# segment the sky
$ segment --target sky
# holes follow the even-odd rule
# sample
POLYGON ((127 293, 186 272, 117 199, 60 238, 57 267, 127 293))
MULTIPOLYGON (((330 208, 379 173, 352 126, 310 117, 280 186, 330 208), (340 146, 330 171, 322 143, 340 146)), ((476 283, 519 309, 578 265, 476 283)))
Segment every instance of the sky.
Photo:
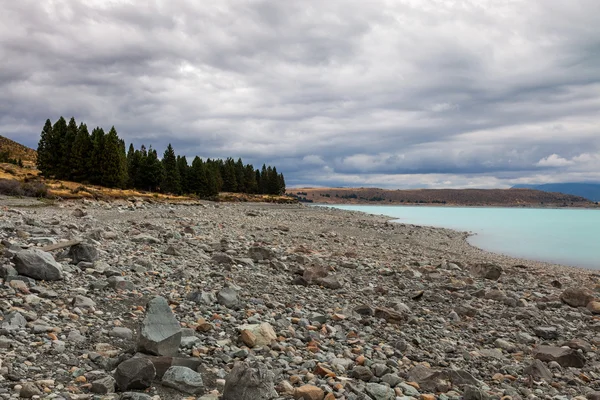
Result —
POLYGON ((43 122, 62 116, 109 129, 113 124, 127 143, 151 145, 161 151, 171 142, 177 154, 215 158, 238 157, 257 166, 269 163, 285 174, 288 187, 317 186, 364 186, 390 188, 445 187, 508 187, 516 183, 600 182, 600 0, 221 0, 217 1, 175 0, 21 0, 3 2, 0 20, 0 134, 36 149, 43 122))

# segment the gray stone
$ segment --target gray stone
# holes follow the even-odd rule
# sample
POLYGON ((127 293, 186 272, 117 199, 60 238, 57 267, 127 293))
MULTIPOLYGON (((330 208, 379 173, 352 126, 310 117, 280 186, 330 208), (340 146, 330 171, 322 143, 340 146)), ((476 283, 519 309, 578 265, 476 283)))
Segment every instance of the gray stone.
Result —
POLYGON ((16 311, 12 311, 5 316, 3 322, 2 320, 1 328, 10 331, 22 329, 26 326, 27 322, 23 315, 16 311))
POLYGON ((381 381, 390 385, 392 388, 396 386, 404 380, 395 374, 388 373, 382 377, 381 376, 381 381))
POLYGON ((477 277, 483 278, 491 280, 498 280, 501 275, 503 271, 502 267, 498 265, 489 263, 480 263, 474 265, 470 268, 471 274, 477 277))
POLYGON ((552 327, 541 326, 533 328, 535 335, 541 338, 549 340, 558 338, 559 335, 556 327, 552 327))
POLYGON ((239 301, 237 291, 231 288, 224 288, 217 293, 217 299, 218 303, 228 308, 232 308, 238 305, 239 301))
POLYGON ((396 396, 395 397, 395 392, 393 389, 386 385, 375 383, 367 383, 365 390, 368 395, 374 400, 395 400, 396 396))
POLYGON ((273 251, 267 248, 259 246, 252 246, 254 247, 250 247, 248 251, 248 255, 253 261, 258 262, 264 260, 269 260, 275 257, 273 251))
POLYGON ((203 394, 205 389, 201 374, 198 373, 189 368, 181 366, 172 366, 164 373, 162 380, 162 384, 168 387, 174 388, 182 392, 196 395, 203 394))
POLYGON ((155 244, 162 242, 158 239, 152 236, 145 234, 139 234, 131 238, 131 241, 138 243, 155 244))
POLYGON ((219 264, 223 264, 230 265, 234 263, 234 259, 230 256, 224 253, 219 252, 215 252, 212 256, 212 261, 219 264))
POLYGON ((563 367, 573 367, 580 368, 585 365, 586 361, 584 356, 575 349, 543 345, 538 347, 534 351, 534 357, 539 360, 548 362, 552 361, 556 361, 563 367))
POLYGON ((119 364, 115 373, 115 379, 118 386, 121 391, 132 390, 142 390, 151 386, 152 381, 156 375, 156 371, 154 365, 150 360, 143 358, 132 358, 119 364))
POLYGON ((524 374, 532 377, 536 379, 545 379, 548 383, 552 381, 553 376, 550 370, 546 366, 543 362, 538 359, 534 359, 532 363, 524 369, 524 374))
POLYGON ((124 277, 120 276, 111 276, 107 279, 108 287, 109 287, 115 290, 133 290, 135 287, 133 283, 125 279, 124 277))
POLYGON ((405 395, 418 397, 420 394, 418 390, 412 386, 409 385, 403 382, 398 385, 398 386, 402 391, 405 395))
POLYGON ((96 306, 95 302, 90 298, 80 295, 76 295, 71 304, 75 307, 84 308, 92 308, 96 306))
POLYGON ((115 393, 115 388, 116 382, 114 378, 109 376, 93 381, 90 389, 92 393, 101 394, 115 393))
POLYGON ((115 327, 109 332, 109 336, 123 339, 127 340, 131 340, 133 337, 133 333, 131 329, 124 327, 115 327))
POLYGON ((71 263, 73 264, 77 264, 80 262, 95 262, 98 258, 98 253, 95 247, 89 244, 84 243, 80 243, 70 247, 69 251, 67 255, 72 260, 71 263))
POLYGON ((27 382, 23 384, 21 389, 19 395, 22 398, 31 398, 35 396, 40 396, 43 394, 42 393, 38 387, 32 382, 27 382))
POLYGON ((137 347, 138 351, 154 355, 167 356, 171 356, 176 354, 180 346, 182 334, 180 325, 168 304, 167 300, 162 297, 158 296, 148 302, 145 317, 141 324, 137 347))
POLYGON ((34 248, 17 252, 13 259, 15 267, 19 274, 38 280, 52 281, 61 280, 63 279, 63 273, 62 266, 58 263, 57 263, 52 255, 39 249, 34 248))
POLYGON ((277 397, 277 393, 274 389, 274 376, 273 372, 269 371, 265 365, 258 363, 253 364, 243 363, 236 363, 230 373, 227 375, 222 400, 269 400, 277 397))
POLYGON ((153 400, 153 397, 149 395, 144 393, 130 392, 126 392, 121 395, 120 400, 153 400))
POLYGON ((486 400, 490 398, 485 392, 472 385, 469 385, 464 388, 463 396, 463 400, 486 400))
POLYGON ((373 373, 368 367, 359 365, 354 367, 351 372, 351 376, 355 378, 363 381, 368 382, 374 377, 373 373))

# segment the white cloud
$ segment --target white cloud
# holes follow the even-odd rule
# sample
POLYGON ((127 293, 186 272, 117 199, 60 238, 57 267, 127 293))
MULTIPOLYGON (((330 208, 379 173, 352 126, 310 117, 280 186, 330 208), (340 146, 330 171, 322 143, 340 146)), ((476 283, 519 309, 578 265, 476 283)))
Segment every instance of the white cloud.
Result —
POLYGON ((570 160, 563 158, 556 154, 553 154, 540 160, 536 165, 542 167, 562 167, 570 165, 572 165, 574 162, 570 160))

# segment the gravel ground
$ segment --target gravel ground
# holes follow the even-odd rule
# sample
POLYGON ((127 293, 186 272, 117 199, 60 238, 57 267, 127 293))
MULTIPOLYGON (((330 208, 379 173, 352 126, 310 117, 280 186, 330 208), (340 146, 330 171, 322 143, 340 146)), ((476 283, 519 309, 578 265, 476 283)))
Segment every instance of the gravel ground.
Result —
POLYGON ((600 399, 600 366, 596 347, 600 342, 600 303, 596 301, 600 276, 593 271, 511 258, 482 251, 467 244, 467 232, 392 223, 382 217, 347 211, 299 205, 189 203, 163 204, 136 200, 111 202, 73 201, 44 206, 28 200, 2 198, 0 202, 0 274, 3 279, 0 296, 0 398, 109 399, 345 399, 600 399))

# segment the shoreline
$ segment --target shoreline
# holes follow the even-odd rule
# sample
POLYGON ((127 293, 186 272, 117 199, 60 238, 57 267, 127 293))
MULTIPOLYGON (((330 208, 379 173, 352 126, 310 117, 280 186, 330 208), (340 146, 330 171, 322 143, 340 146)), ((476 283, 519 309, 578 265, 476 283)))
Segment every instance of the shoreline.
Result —
MULTIPOLYGON (((595 268, 592 266, 577 265, 564 263, 550 260, 545 260, 523 257, 518 256, 486 249, 475 245, 470 242, 469 239, 480 234, 475 232, 443 227, 438 225, 416 224, 403 222, 403 219, 383 214, 375 214, 360 210, 348 210, 337 208, 337 205, 316 204, 309 206, 327 207, 340 210, 360 212, 368 215, 377 216, 384 216, 388 218, 388 222, 414 226, 415 227, 424 227, 438 229, 447 229, 466 235, 464 239, 467 245, 471 246, 473 249, 501 257, 505 257, 512 258, 520 262, 541 263, 545 264, 549 266, 555 265, 567 268, 574 268, 600 272, 600 268, 595 268)), ((472 207, 475 208, 510 208, 508 207, 472 207)), ((355 205, 359 207, 364 205, 355 205)), ((390 207, 381 205, 381 207, 390 207)), ((466 209, 471 207, 462 207, 466 209)))
MULTIPOLYGON (((560 299, 567 288, 592 288, 600 283, 600 274, 583 269, 514 258, 480 250, 467 243, 468 233, 443 228, 391 223, 388 217, 332 208, 260 203, 154 203, 121 201, 66 201, 43 207, 3 205, 0 198, 0 237, 4 245, 39 248, 47 243, 78 239, 95 250, 96 260, 73 263, 68 249, 51 251, 65 273, 61 280, 32 283, 23 277, 23 284, 5 282, 0 297, 4 303, 2 334, 10 344, 9 351, 1 346, 0 386, 15 398, 23 386, 38 388, 41 397, 90 398, 94 381, 110 381, 118 364, 142 357, 165 371, 165 362, 188 366, 188 373, 201 373, 206 400, 221 396, 237 365, 251 375, 261 367, 267 389, 276 391, 256 397, 277 400, 299 398, 308 391, 318 400, 385 398, 458 400, 462 398, 529 398, 564 395, 570 398, 600 392, 600 377, 597 373, 600 313, 567 305, 560 299), (135 350, 140 324, 147 319, 148 299, 163 296, 183 333, 175 358, 156 357, 135 350), (546 346, 569 355, 552 362, 537 354, 546 346), (544 374, 530 379, 532 364, 544 374), (565 342, 584 350, 562 349, 565 342), (75 365, 60 369, 67 357, 75 365), (255 338, 266 335, 270 338, 258 345, 255 338), (250 335, 242 331, 264 326, 250 335), (573 360, 584 364, 567 365, 573 360)), ((188 396, 154 376, 147 393, 157 399, 182 399, 188 396)), ((125 400, 119 390, 103 395, 102 399, 125 400)), ((0 252, 1 264, 12 265, 5 252, 0 252)))

